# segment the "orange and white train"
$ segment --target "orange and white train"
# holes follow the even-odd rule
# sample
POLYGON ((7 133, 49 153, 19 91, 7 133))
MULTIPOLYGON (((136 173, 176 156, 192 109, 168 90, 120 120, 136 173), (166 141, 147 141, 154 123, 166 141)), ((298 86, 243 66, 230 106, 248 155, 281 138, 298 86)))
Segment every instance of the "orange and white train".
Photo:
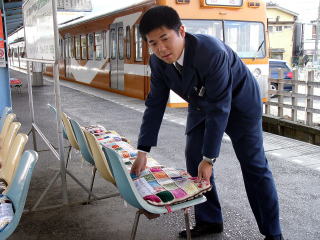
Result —
MULTIPOLYGON (((90 18, 86 17, 60 26, 59 30, 61 38, 60 43, 60 78, 136 98, 145 99, 148 93, 150 85, 150 70, 148 63, 150 53, 147 45, 142 39, 138 31, 139 21, 144 12, 155 5, 165 5, 173 7, 179 13, 187 32, 207 34, 214 36, 226 42, 242 59, 253 73, 259 82, 263 98, 262 102, 267 100, 267 82, 269 71, 268 67, 266 6, 262 0, 145 0, 130 6, 90 18)), ((172 91, 167 105, 173 107, 182 107, 188 104, 172 91)), ((52 73, 52 67, 47 66, 45 70, 47 74, 52 73)))

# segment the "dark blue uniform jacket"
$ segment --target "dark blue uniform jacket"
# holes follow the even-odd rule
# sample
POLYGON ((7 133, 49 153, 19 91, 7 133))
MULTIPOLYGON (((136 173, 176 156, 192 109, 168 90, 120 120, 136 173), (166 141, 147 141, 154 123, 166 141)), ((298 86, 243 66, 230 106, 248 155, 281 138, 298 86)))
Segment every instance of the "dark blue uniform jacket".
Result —
POLYGON ((219 40, 210 36, 204 35, 195 35, 187 33, 185 40, 185 51, 182 75, 178 73, 173 64, 168 64, 159 59, 153 54, 150 59, 151 75, 151 87, 150 92, 145 103, 146 107, 143 118, 138 141, 138 145, 147 146, 156 146, 158 134, 168 99, 170 89, 176 93, 189 103, 186 133, 187 134, 199 124, 205 121, 204 143, 202 149, 202 154, 207 157, 218 157, 220 149, 222 137, 228 123, 229 115, 237 116, 231 119, 251 119, 261 118, 262 114, 261 99, 259 91, 258 83, 249 70, 232 49, 219 40), (202 87, 206 88, 203 96, 199 96, 199 89, 202 87))

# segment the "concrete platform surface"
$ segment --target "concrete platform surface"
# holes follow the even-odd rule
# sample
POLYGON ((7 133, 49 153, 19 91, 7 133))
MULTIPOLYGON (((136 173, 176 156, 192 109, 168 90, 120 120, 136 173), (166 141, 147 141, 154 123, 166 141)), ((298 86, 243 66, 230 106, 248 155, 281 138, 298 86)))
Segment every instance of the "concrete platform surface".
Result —
MULTIPOLYGON (((93 202, 88 205, 77 204, 87 199, 87 193, 69 177, 67 177, 68 195, 71 205, 52 209, 42 210, 40 209, 62 203, 61 185, 60 178, 45 196, 37 211, 24 214, 17 229, 9 239, 14 240, 62 239, 93 240, 108 239, 112 240, 129 239, 136 209, 125 205, 121 197, 114 197, 93 202)), ((265 132, 264 137, 266 153, 275 178, 280 201, 282 230, 286 240, 320 240, 320 147, 274 135, 265 132)), ((61 81, 61 100, 64 111, 83 125, 98 124, 117 131, 122 135, 127 137, 135 147, 144 108, 143 101, 134 99, 68 82, 61 81)), ((228 137, 224 137, 220 155, 215 167, 216 182, 223 211, 224 219, 224 233, 211 235, 198 239, 231 240, 258 240, 263 238, 258 229, 247 199, 239 165, 228 137)), ((152 149, 151 156, 168 166, 185 168, 184 156, 185 138, 184 134, 186 114, 186 109, 167 109, 160 133, 157 147, 152 149)), ((184 220, 182 211, 171 214, 166 214, 157 219, 151 220, 141 217, 136 239, 178 239, 178 233, 184 226, 184 220)), ((54 95, 52 79, 47 77, 43 87, 33 87, 33 97, 37 124, 53 144, 57 147, 57 138, 55 117, 45 104, 49 103, 54 104, 54 95)), ((59 169, 59 162, 49 151, 40 151, 38 162, 33 175, 25 209, 31 208, 59 169)), ((30 130, 31 124, 26 79, 26 74, 11 70, 11 77, 22 79, 23 83, 22 91, 12 90, 13 109, 22 125, 22 132, 26 133, 30 130)), ((92 168, 81 159, 81 155, 73 150, 69 169, 84 185, 89 186, 92 168)), ((94 186, 94 193, 99 196, 118 192, 112 184, 108 183, 97 174, 94 186)), ((47 149, 46 145, 37 137, 38 149, 43 150, 47 149)), ((26 149, 33 149, 32 137, 30 136, 26 149)))

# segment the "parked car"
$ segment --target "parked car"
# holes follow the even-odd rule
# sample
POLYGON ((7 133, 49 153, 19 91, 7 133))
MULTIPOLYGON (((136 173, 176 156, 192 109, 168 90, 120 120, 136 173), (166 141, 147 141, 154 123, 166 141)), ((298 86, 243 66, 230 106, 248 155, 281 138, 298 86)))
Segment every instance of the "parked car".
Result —
MULTIPOLYGON (((287 61, 275 59, 269 59, 269 69, 270 67, 269 74, 269 78, 275 79, 279 79, 279 69, 283 71, 284 76, 284 80, 285 79, 291 80, 293 78, 293 74, 292 70, 287 61)), ((284 90, 287 91, 291 91, 292 89, 292 84, 284 84, 284 90)), ((278 88, 278 84, 276 83, 271 83, 271 89, 277 90, 278 88)))

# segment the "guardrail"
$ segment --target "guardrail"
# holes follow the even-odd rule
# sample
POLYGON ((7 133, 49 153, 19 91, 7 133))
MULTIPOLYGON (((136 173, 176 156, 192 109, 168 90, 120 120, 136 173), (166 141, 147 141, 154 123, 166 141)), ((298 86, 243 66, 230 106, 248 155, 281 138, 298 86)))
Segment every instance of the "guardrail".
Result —
POLYGON ((303 72, 296 70, 293 73, 293 79, 287 79, 285 78, 283 70, 279 69, 278 72, 279 79, 269 79, 269 98, 264 107, 264 129, 270 132, 320 145, 320 80, 314 77, 319 75, 319 72, 313 70, 303 72))

